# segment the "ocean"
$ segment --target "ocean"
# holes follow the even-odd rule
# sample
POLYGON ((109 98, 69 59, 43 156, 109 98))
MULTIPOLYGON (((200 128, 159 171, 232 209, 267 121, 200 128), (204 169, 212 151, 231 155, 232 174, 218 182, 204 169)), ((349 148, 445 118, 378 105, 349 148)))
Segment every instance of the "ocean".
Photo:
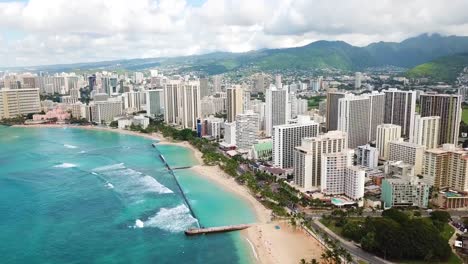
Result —
POLYGON ((189 169, 176 170, 175 174, 195 213, 196 219, 192 216, 173 177, 168 172, 158 155, 160 151, 172 167, 195 166, 196 161, 188 149, 177 146, 163 145, 153 148, 149 139, 110 132, 67 128, 17 128, 0 126, 0 263, 228 263, 254 263, 250 246, 238 232, 191 237, 186 237, 183 232, 188 228, 200 225, 207 227, 231 224, 255 223, 255 214, 246 201, 204 178, 196 175, 189 169))

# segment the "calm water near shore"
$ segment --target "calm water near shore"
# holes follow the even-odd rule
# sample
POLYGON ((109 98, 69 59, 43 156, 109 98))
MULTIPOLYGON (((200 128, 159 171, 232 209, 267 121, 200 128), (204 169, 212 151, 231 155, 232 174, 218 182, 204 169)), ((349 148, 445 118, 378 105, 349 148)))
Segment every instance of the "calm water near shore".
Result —
POLYGON ((158 151, 162 152, 171 166, 176 167, 195 165, 196 161, 189 149, 177 146, 165 145, 153 148, 149 139, 109 132, 64 128, 17 128, 0 126, 0 249, 1 263, 252 263, 250 247, 238 233, 220 234, 188 238, 182 233, 186 229, 195 225, 200 221, 204 227, 255 222, 255 215, 247 202, 204 178, 197 176, 189 169, 177 170, 176 174, 194 210, 198 220, 192 217, 174 180, 158 157, 158 151))

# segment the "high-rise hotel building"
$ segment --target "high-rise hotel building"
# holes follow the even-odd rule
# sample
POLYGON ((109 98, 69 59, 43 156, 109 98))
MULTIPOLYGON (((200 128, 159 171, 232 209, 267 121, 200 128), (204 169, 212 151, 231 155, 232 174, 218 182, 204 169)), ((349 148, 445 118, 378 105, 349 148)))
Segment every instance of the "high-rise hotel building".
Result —
POLYGON ((329 91, 327 94, 327 98, 326 103, 327 103, 326 112, 326 125, 327 131, 331 131, 339 129, 338 128, 338 107, 339 99, 344 98, 346 94, 347 93, 333 91, 329 91))
POLYGON ((338 108, 338 130, 346 132, 348 136, 348 142, 349 148, 355 148, 359 146, 364 145, 371 141, 375 140, 376 134, 377 126, 383 123, 384 115, 384 94, 378 93, 373 93, 357 96, 348 93, 344 98, 339 99, 338 108))
POLYGON ((319 124, 313 121, 311 121, 309 116, 298 116, 297 123, 294 123, 276 126, 273 127, 273 134, 272 138, 273 144, 273 154, 272 152, 274 166, 276 166, 284 169, 293 167, 293 154, 294 148, 301 145, 302 138, 311 137, 317 137, 319 130, 319 124))
POLYGON ((409 138, 412 133, 412 129, 414 125, 414 119, 416 108, 416 91, 403 91, 393 88, 386 90, 382 91, 385 95, 385 103, 384 110, 385 108, 384 124, 393 124, 401 126, 401 136, 405 138, 409 138))
POLYGON ((421 110, 421 117, 440 116, 440 125, 439 144, 457 144, 458 142, 459 129, 461 120, 461 110, 462 95, 437 94, 421 94, 420 98, 421 110))
POLYGON ((37 113, 41 111, 40 103, 39 88, 25 89, 0 89, 0 119, 17 117, 19 115, 25 115, 31 113, 37 113))
POLYGON ((226 90, 227 96, 226 102, 227 118, 227 122, 231 123, 235 121, 238 114, 242 114, 244 105, 243 101, 244 97, 244 90, 240 85, 236 85, 231 87, 226 90))
POLYGON ((303 137, 301 146, 296 147, 293 153, 294 183, 298 186, 305 189, 305 190, 318 189, 321 183, 321 160, 322 154, 342 152, 347 149, 347 136, 345 132, 339 131, 332 131, 316 137, 304 138, 303 137))
POLYGON ((389 149, 388 145, 390 141, 396 140, 400 138, 401 136, 401 126, 392 124, 382 124, 377 127, 376 144, 376 146, 379 151, 379 154, 381 158, 387 160, 389 156, 389 149))
POLYGON ((284 89, 275 87, 274 85, 271 85, 269 89, 267 89, 265 97, 265 131, 267 136, 272 136, 274 126, 286 124, 289 116, 289 111, 288 102, 289 96, 288 91, 285 87, 284 89))
POLYGON ((415 118, 413 133, 410 137, 410 142, 424 146, 428 149, 438 148, 440 125, 440 116, 435 116, 421 117, 420 115, 416 115, 415 118))
POLYGON ((196 130, 197 119, 201 117, 201 111, 199 81, 190 81, 186 82, 179 80, 169 80, 164 86, 164 92, 165 100, 164 104, 165 116, 165 122, 169 124, 178 125, 184 128, 188 128, 194 130, 196 130))

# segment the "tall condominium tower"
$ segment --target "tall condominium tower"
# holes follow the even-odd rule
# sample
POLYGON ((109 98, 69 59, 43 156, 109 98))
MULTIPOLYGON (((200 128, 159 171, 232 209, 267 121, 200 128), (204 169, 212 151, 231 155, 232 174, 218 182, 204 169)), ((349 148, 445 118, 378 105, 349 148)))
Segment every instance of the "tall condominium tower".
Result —
POLYGON ((289 110, 288 109, 288 93, 287 89, 278 89, 276 86, 272 85, 266 92, 265 100, 266 104, 265 115, 265 121, 266 135, 270 137, 272 136, 273 128, 274 126, 286 124, 289 110))
POLYGON ((326 119, 326 123, 327 131, 331 131, 339 129, 338 128, 338 103, 339 99, 344 98, 346 93, 329 91, 327 94, 327 98, 326 119))
POLYGON ((400 138, 401 136, 401 126, 397 125, 389 124, 382 124, 377 127, 376 144, 377 149, 379 150, 379 154, 381 158, 387 160, 389 156, 389 150, 388 145, 390 141, 396 140, 400 138))
POLYGON ((348 133, 348 144, 350 148, 355 148, 359 146, 367 144, 370 141, 375 140, 377 126, 383 123, 383 104, 384 95, 379 93, 374 93, 358 96, 349 94, 339 100, 338 109, 338 130, 348 133))
POLYGON ((201 117, 199 81, 195 81, 183 82, 179 80, 172 80, 164 85, 165 107, 165 122, 169 124, 178 125, 182 126, 184 128, 188 128, 196 130, 197 118, 201 117))
POLYGON ((293 154, 294 148, 301 145, 302 138, 309 137, 317 137, 319 130, 319 124, 313 121, 311 121, 309 116, 298 116, 297 123, 287 124, 276 126, 273 127, 273 153, 272 153, 274 165, 283 169, 287 168, 291 168, 293 165, 293 154))
POLYGON ((425 146, 428 150, 429 149, 437 148, 438 146, 440 126, 440 116, 434 116, 422 117, 419 115, 415 115, 415 124, 412 135, 410 137, 410 142, 425 146))
POLYGON ((234 122, 237 115, 242 113, 244 105, 243 102, 244 96, 244 92, 241 86, 240 85, 236 85, 227 89, 227 98, 226 102, 227 116, 227 122, 232 123, 230 122, 234 122))
POLYGON ((163 97, 163 90, 161 89, 157 89, 153 90, 147 90, 146 93, 146 106, 147 114, 151 116, 157 116, 162 114, 162 111, 163 107, 161 104, 163 97))
POLYGON ((461 120, 461 107, 462 95, 435 94, 423 94, 420 96, 421 112, 421 117, 436 116, 440 116, 440 125, 439 144, 457 144, 458 142, 459 129, 461 120))
POLYGON ((385 109, 384 124, 395 124, 401 126, 401 136, 405 138, 409 138, 412 133, 412 130, 414 125, 414 121, 416 102, 416 91, 403 91, 396 89, 392 88, 384 91, 385 95, 385 109))
POLYGON ((296 147, 293 153, 294 157, 293 156, 294 179, 295 184, 307 190, 318 189, 321 183, 321 154, 343 152, 347 147, 347 136, 345 132, 337 131, 331 131, 327 133, 316 137, 302 139, 302 143, 301 146, 296 147))
POLYGON ((236 120, 236 144, 239 149, 244 150, 248 150, 257 142, 258 138, 259 125, 258 123, 259 119, 258 114, 254 113, 255 112, 249 110, 246 113, 237 115, 236 120))

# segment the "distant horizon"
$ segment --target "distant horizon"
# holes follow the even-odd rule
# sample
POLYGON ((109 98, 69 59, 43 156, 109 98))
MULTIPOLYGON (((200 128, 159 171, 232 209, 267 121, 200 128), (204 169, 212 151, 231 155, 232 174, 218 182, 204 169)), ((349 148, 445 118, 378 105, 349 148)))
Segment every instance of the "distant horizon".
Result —
POLYGON ((319 40, 340 40, 359 47, 380 41, 397 42, 427 32, 437 32, 444 35, 468 35, 468 17, 465 12, 468 8, 468 1, 458 0, 448 2, 439 0, 414 0, 410 2, 402 0, 383 1, 363 0, 332 0, 328 1, 314 0, 134 0, 84 0, 80 1, 56 0, 51 1, 31 0, 0 0, 0 67, 29 67, 37 65, 68 64, 78 62, 110 61, 125 58, 147 58, 174 57, 223 51, 239 53, 252 50, 297 47, 319 40))
POLYGON ((317 40, 301 45, 278 48, 260 48, 258 49, 240 52, 236 52, 226 51, 220 50, 203 53, 184 55, 165 56, 159 57, 139 57, 119 58, 107 60, 98 60, 84 61, 64 63, 57 63, 37 65, 26 65, 6 67, 0 65, 0 72, 5 71, 12 69, 22 69, 43 67, 62 66, 80 64, 85 64, 100 63, 120 61, 140 60, 157 59, 166 59, 187 57, 196 56, 200 56, 218 53, 245 54, 245 53, 261 51, 262 50, 270 50, 281 49, 298 48, 303 47, 319 42, 343 42, 355 47, 365 47, 369 46, 373 44, 382 43, 400 43, 405 41, 409 39, 421 37, 426 36, 431 37, 437 35, 443 37, 468 37, 464 35, 445 35, 437 32, 433 32, 429 33, 427 32, 412 36, 407 38, 400 41, 378 41, 372 42, 362 46, 354 45, 343 40, 337 39, 329 40, 325 39, 317 40))

